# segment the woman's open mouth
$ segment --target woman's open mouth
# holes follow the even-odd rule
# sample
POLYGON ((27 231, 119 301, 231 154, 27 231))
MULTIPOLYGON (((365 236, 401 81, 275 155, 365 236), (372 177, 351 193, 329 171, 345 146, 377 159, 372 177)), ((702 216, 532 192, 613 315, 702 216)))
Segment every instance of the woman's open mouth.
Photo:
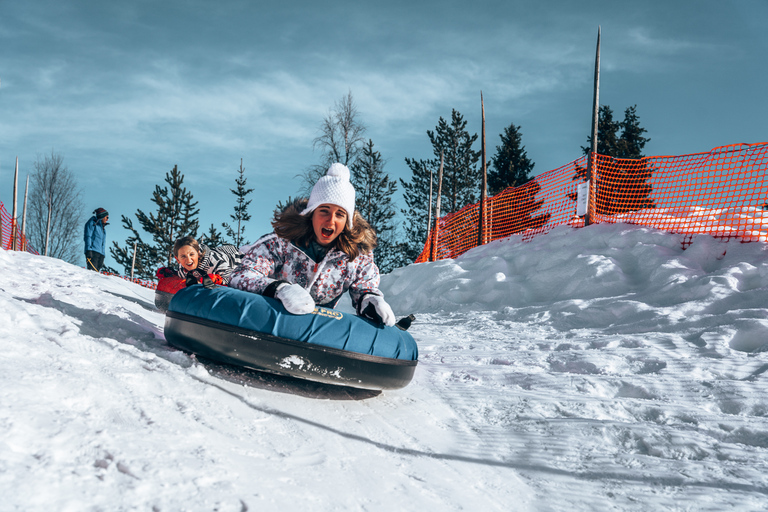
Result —
POLYGON ((334 230, 326 228, 322 228, 321 231, 322 236, 328 238, 332 237, 334 233, 334 230))

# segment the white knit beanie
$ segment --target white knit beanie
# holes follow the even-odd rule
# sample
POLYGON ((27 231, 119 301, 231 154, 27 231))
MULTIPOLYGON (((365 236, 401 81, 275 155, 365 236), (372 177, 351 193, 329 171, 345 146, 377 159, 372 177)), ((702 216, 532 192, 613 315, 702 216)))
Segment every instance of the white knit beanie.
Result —
POLYGON ((321 177, 313 187, 306 209, 300 213, 303 215, 308 215, 314 211, 317 207, 323 204, 332 204, 343 208, 347 214, 347 224, 350 229, 353 227, 353 217, 355 209, 355 192, 354 188, 350 182, 350 171, 347 166, 340 163, 333 163, 328 170, 325 176, 321 177))

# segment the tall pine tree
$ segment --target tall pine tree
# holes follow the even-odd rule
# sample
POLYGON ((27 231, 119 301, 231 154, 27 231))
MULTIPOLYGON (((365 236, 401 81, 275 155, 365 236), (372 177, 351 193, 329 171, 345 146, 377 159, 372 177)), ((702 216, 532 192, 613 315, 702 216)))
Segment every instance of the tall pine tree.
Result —
POLYGON ((427 233, 427 222, 430 205, 434 208, 437 188, 438 171, 441 151, 444 156, 441 208, 441 215, 457 211, 467 205, 478 201, 479 184, 480 180, 478 168, 481 152, 472 150, 472 145, 477 139, 477 134, 471 135, 466 130, 467 122, 460 113, 453 109, 450 124, 441 117, 434 131, 426 131, 433 147, 434 159, 427 160, 405 159, 412 173, 411 182, 406 182, 401 179, 407 209, 401 210, 406 218, 406 256, 409 261, 413 261, 423 249, 427 233), (430 173, 433 192, 433 197, 429 198, 430 188, 430 173))
POLYGON ((142 229, 152 237, 152 243, 145 242, 133 224, 131 219, 122 215, 122 226, 133 234, 126 240, 126 247, 120 247, 115 241, 110 249, 111 254, 118 264, 123 266, 125 273, 129 274, 132 266, 134 245, 136 245, 136 260, 134 275, 147 279, 154 279, 156 269, 161 266, 171 266, 174 259, 172 252, 176 239, 187 235, 196 237, 199 227, 197 203, 190 192, 183 185, 184 177, 175 165, 173 170, 165 175, 166 188, 156 185, 152 200, 157 206, 157 213, 147 215, 141 210, 137 210, 136 217, 142 229))
MULTIPOLYGON (((648 131, 641 127, 637 113, 637 105, 633 105, 625 110, 623 121, 614 121, 612 109, 607 105, 602 105, 599 110, 598 125, 598 138, 597 153, 602 155, 611 156, 616 158, 635 159, 644 158, 642 151, 646 143, 652 140, 642 135, 648 131)), ((587 146, 582 146, 582 150, 585 155, 590 153, 592 138, 587 136, 587 146)))
POLYGON ((210 247, 218 247, 225 244, 226 242, 223 237, 222 233, 217 230, 213 223, 209 227, 208 233, 204 233, 200 236, 199 241, 210 247))
MULTIPOLYGON (((598 120, 598 142, 596 150, 598 154, 612 156, 617 156, 618 148, 618 132, 621 126, 620 122, 613 120, 613 112, 609 105, 603 105, 599 107, 598 120)), ((587 146, 582 146, 582 150, 585 155, 591 151, 592 137, 588 135, 587 140, 587 146)))
POLYGON ((515 187, 520 186, 529 181, 535 164, 529 159, 522 143, 522 135, 520 131, 520 126, 511 123, 500 136, 502 144, 496 147, 496 154, 492 159, 492 168, 488 173, 489 194, 494 195, 509 187, 515 187))
POLYGON ((433 146, 434 157, 433 166, 435 171, 439 165, 440 153, 444 153, 443 184, 442 189, 443 193, 442 206, 444 213, 451 213, 457 211, 467 205, 478 201, 479 186, 480 178, 477 166, 482 152, 472 150, 472 146, 478 138, 478 134, 470 135, 466 130, 467 122, 459 112, 453 109, 450 124, 441 117, 435 131, 426 131, 433 146))
POLYGON ((642 135, 648 131, 639 125, 639 117, 636 112, 637 106, 633 105, 625 110, 624 120, 620 124, 622 133, 617 145, 617 155, 611 155, 619 158, 638 159, 644 156, 642 152, 645 145, 650 140, 642 135))
MULTIPOLYGON (((597 154, 613 158, 608 161, 600 160, 598 168, 599 172, 595 194, 595 210, 597 214, 612 215, 656 207, 650 197, 652 186, 646 181, 651 178, 654 169, 646 162, 642 163, 636 161, 643 158, 642 150, 649 139, 642 135, 648 131, 641 127, 636 105, 626 108, 623 121, 614 121, 612 109, 607 104, 599 108, 597 154)), ((574 180, 583 180, 586 176, 586 168, 577 167, 574 180)), ((590 135, 587 139, 587 146, 581 148, 585 154, 589 154, 591 147, 592 139, 590 135)), ((575 201, 577 195, 573 193, 568 196, 575 201)))
POLYGON ((376 231, 378 244, 374 251, 374 258, 381 271, 386 274, 403 263, 396 232, 396 227, 393 221, 396 214, 393 197, 398 185, 382 170, 385 164, 379 152, 374 150, 373 140, 369 140, 362 148, 360 156, 351 166, 351 182, 356 192, 356 208, 376 231))
POLYGON ((492 230, 494 239, 501 238, 523 232, 527 230, 540 228, 548 222, 552 214, 548 212, 535 215, 544 203, 544 199, 536 200, 536 196, 541 189, 541 185, 535 179, 496 196, 496 215, 492 219, 492 230))
POLYGON ((401 209, 401 213, 405 216, 406 220, 404 225, 405 233, 405 242, 403 248, 403 259, 411 262, 415 260, 423 250, 427 235, 428 210, 430 203, 434 203, 434 195, 437 189, 436 185, 433 185, 433 197, 430 197, 430 178, 433 182, 437 182, 437 171, 430 173, 433 169, 433 162, 428 160, 420 160, 405 158, 406 163, 412 172, 411 180, 407 182, 400 178, 400 183, 403 189, 403 197, 406 204, 406 209, 401 209))
POLYGON ((502 144, 496 148, 496 153, 492 160, 492 168, 487 175, 490 193, 497 196, 495 211, 491 221, 493 237, 499 238, 522 232, 529 229, 538 229, 547 222, 551 214, 547 213, 535 215, 545 200, 534 199, 542 187, 535 181, 531 181, 534 164, 528 157, 522 142, 521 127, 511 123, 500 136, 502 144), (511 187, 514 188, 504 193, 504 197, 496 195, 511 187))
MULTIPOLYGON (((248 195, 253 192, 253 188, 246 188, 246 184, 247 180, 244 174, 245 172, 241 158, 240 166, 236 180, 237 189, 229 189, 236 196, 236 203, 234 207, 234 214, 230 215, 233 225, 222 223, 224 229, 226 234, 234 245, 238 248, 249 243, 245 241, 244 233, 245 229, 245 223, 252 218, 247 209, 252 200, 246 199, 248 195)), ((212 229, 211 234, 215 233, 212 229)))

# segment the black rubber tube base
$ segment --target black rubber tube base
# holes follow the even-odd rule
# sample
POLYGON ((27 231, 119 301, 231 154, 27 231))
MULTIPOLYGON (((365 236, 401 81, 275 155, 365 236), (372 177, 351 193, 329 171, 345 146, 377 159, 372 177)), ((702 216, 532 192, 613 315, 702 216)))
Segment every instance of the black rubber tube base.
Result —
POLYGON ((330 348, 292 340, 250 330, 246 330, 184 314, 168 311, 165 320, 165 337, 168 342, 178 348, 212 360, 276 374, 300 378, 323 383, 373 390, 389 390, 400 389, 410 384, 418 361, 395 359, 330 348))

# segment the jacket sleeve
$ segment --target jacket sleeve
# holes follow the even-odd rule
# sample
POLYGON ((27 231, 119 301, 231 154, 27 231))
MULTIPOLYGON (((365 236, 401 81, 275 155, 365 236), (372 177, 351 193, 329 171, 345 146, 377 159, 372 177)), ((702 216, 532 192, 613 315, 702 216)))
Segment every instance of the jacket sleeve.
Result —
POLYGON ((101 254, 106 254, 106 229, 103 224, 99 226, 94 225, 94 229, 96 230, 95 235, 96 240, 94 241, 94 245, 98 245, 97 251, 101 254))
POLYGON ((276 276, 283 263, 282 243, 276 235, 267 235, 252 245, 242 257, 239 266, 231 273, 229 286, 254 293, 263 294, 268 286, 277 280, 276 276))
POLYGON ((373 252, 367 254, 358 256, 356 260, 357 264, 355 271, 355 278, 349 289, 352 304, 357 312, 360 302, 364 295, 369 294, 373 294, 383 296, 379 289, 380 277, 380 272, 374 261, 373 252))
POLYGON ((209 249, 210 253, 208 258, 206 258, 207 267, 203 269, 206 273, 212 274, 216 274, 222 277, 224 284, 228 284, 231 279, 233 270, 242 262, 243 255, 237 248, 232 245, 224 245, 215 249, 209 249))
POLYGON ((83 238, 85 245, 85 251, 89 250, 88 248, 88 244, 90 228, 90 220, 85 223, 84 228, 84 233, 83 238))
POLYGON ((92 218, 85 223, 84 229, 84 252, 96 250, 94 242, 96 225, 92 218))

